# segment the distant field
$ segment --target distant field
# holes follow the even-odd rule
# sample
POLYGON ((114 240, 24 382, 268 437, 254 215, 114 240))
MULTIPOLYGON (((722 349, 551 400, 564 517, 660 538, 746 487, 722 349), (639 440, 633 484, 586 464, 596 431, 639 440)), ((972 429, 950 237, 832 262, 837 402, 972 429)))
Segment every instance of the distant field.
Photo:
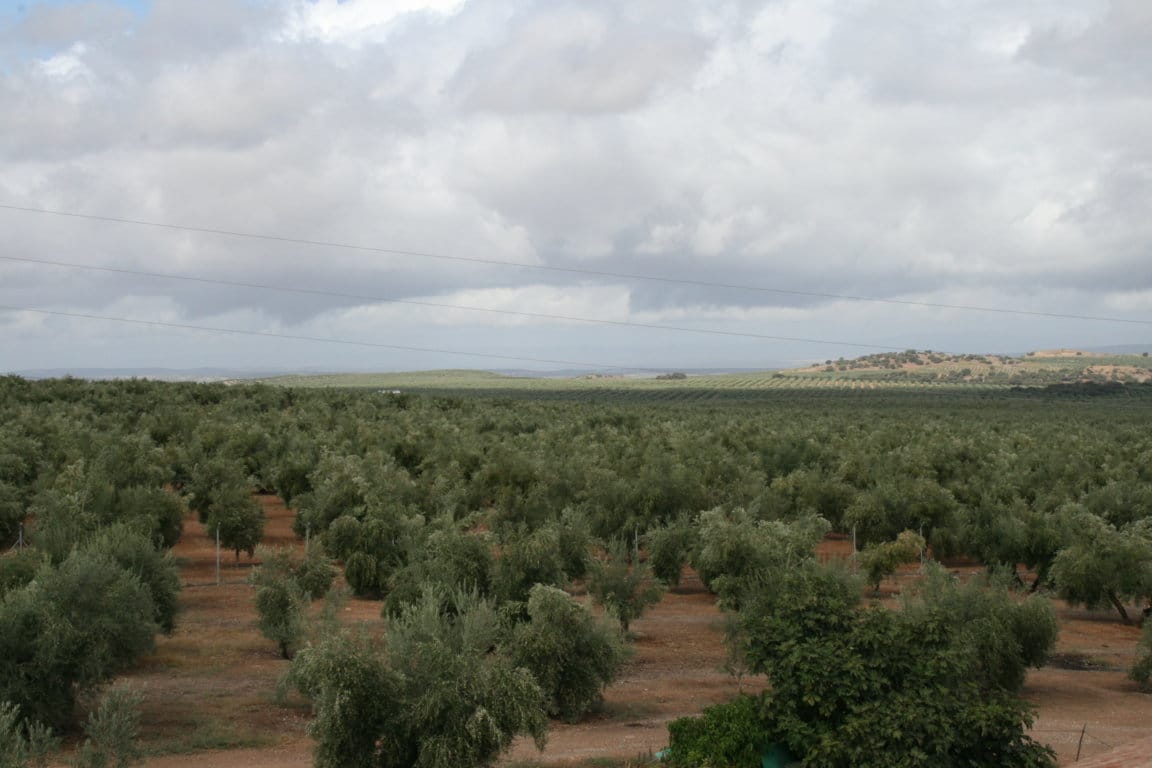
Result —
POLYGON ((1133 355, 1094 355, 1070 353, 1016 357, 972 355, 958 356, 927 352, 909 352, 833 361, 801 369, 747 373, 691 375, 676 379, 602 376, 555 378, 509 376, 485 371, 455 370, 394 373, 287 376, 264 379, 265 383, 282 386, 316 388, 374 389, 387 391, 539 398, 676 401, 757 399, 788 391, 906 391, 978 394, 1024 387, 1041 388, 1056 384, 1109 383, 1139 384, 1152 382, 1152 358, 1133 355))

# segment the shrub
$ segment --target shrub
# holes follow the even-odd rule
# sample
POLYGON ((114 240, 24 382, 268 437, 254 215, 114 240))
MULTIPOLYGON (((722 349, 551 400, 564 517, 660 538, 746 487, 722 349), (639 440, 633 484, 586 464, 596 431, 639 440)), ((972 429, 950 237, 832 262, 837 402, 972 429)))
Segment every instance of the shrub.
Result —
POLYGON ((487 596, 491 590, 492 574, 494 564, 490 546, 486 536, 468 533, 449 528, 432 532, 423 545, 423 550, 410 556, 407 564, 392 574, 388 581, 388 593, 385 600, 384 613, 398 616, 406 605, 420 600, 424 591, 430 586, 446 596, 461 591, 487 596))
POLYGON ((858 609, 859 591, 846 575, 828 567, 810 564, 776 574, 773 589, 750 594, 741 611, 751 668, 768 675, 771 687, 762 696, 761 715, 767 734, 801 758, 806 766, 829 768, 854 765, 990 765, 1026 768, 1054 765, 1052 751, 1025 735, 1032 721, 1030 705, 1014 696, 1012 666, 989 665, 987 661, 1019 658, 1011 654, 1001 656, 980 645, 978 634, 961 628, 989 615, 993 620, 979 624, 996 632, 995 643, 1017 627, 995 619, 1002 611, 1000 604, 972 600, 971 611, 956 619, 948 614, 958 604, 969 607, 968 598, 928 599, 922 608, 893 611, 877 606, 858 609))
POLYGON ((31 582, 44 560, 44 555, 33 549, 29 548, 6 556, 0 556, 0 599, 11 590, 23 587, 31 582))
POLYGON ((140 693, 121 688, 111 690, 103 696, 97 707, 89 716, 84 726, 87 739, 79 751, 73 764, 74 768, 124 768, 138 761, 142 755, 138 742, 140 693))
POLYGON ((829 528, 827 521, 818 516, 809 515, 790 522, 757 520, 748 510, 738 508, 730 512, 718 508, 701 513, 698 532, 699 548, 694 555, 694 564, 705 586, 720 596, 722 604, 727 607, 738 607, 743 593, 752 585, 762 582, 772 574, 791 569, 813 560, 815 547, 829 528))
POLYGON ((409 606, 389 624, 387 647, 337 633, 301 650, 293 662, 290 679, 312 700, 315 716, 308 730, 317 743, 315 764, 320 768, 385 768, 414 765, 432 768, 492 765, 517 734, 530 734, 542 745, 546 727, 543 693, 528 671, 489 651, 496 646, 498 627, 496 612, 484 601, 462 594, 453 595, 450 611, 443 611, 441 597, 429 591, 419 603, 409 606))
POLYGON ((878 592, 883 578, 894 573, 899 566, 916 561, 925 547, 924 539, 914 531, 904 531, 893 541, 868 545, 860 555, 860 564, 867 576, 868 583, 878 592))
POLYGON ((526 601, 531 588, 537 584, 559 586, 567 581, 560 545, 559 530, 554 526, 546 526, 529 533, 519 533, 512 536, 506 541, 500 556, 495 565, 494 582, 494 593, 500 601, 526 601))
POLYGON ((170 634, 175 626, 175 619, 179 608, 178 595, 181 587, 177 565, 171 553, 158 551, 144 534, 134 532, 125 526, 119 525, 103 531, 85 547, 86 551, 105 554, 128 572, 136 576, 149 591, 154 609, 154 621, 165 634, 170 634))
POLYGON ((249 577, 249 581, 256 589, 255 604, 258 614, 258 626, 264 636, 277 643, 283 659, 290 659, 304 634, 307 607, 312 600, 328 592, 334 577, 334 569, 318 544, 310 548, 308 555, 301 562, 289 548, 260 548, 260 555, 262 563, 249 577))
POLYGON ((43 768, 47 767, 48 753, 57 746, 49 728, 37 723, 31 723, 21 718, 19 707, 8 702, 0 701, 0 765, 4 768, 43 768))
POLYGON ((68 557, 58 568, 43 565, 34 580, 24 588, 11 591, 0 602, 0 700, 15 703, 28 717, 54 727, 66 725, 72 718, 76 695, 84 694, 122 670, 154 646, 155 610, 149 591, 137 577, 124 570, 106 554, 78 550, 68 557))
POLYGON ((323 536, 328 550, 339 560, 346 562, 351 555, 356 551, 361 534, 361 523, 357 518, 347 515, 341 515, 333 521, 323 536))
POLYGON ((355 595, 359 597, 380 597, 381 591, 380 566, 375 556, 361 552, 356 552, 348 557, 345 561, 345 579, 355 595))
POLYGON ((627 632, 631 622, 642 615, 650 606, 658 603, 664 593, 663 585, 652 579, 649 568, 638 560, 629 563, 627 543, 622 540, 615 540, 609 550, 606 559, 594 561, 588 585, 589 592, 595 601, 609 610, 618 618, 623 631, 627 632))
POLYGON ((706 708, 700 716, 680 718, 669 723, 669 764, 688 768, 696 766, 754 766, 760 764, 761 758, 771 739, 759 712, 761 704, 760 697, 740 696, 732 701, 706 708))
POLYGON ((673 522, 649 530, 644 538, 645 545, 648 555, 648 564, 654 576, 671 587, 679 586, 683 565, 689 560, 692 550, 695 534, 694 528, 687 518, 679 518, 673 522))
POLYGON ((327 555, 321 542, 317 541, 310 545, 304 559, 292 570, 292 575, 299 588, 311 599, 317 599, 327 593, 335 579, 336 569, 331 559, 327 555))
POLYGON ((562 590, 538 584, 531 590, 526 609, 528 620, 513 627, 506 650, 515 665, 530 670, 547 698, 549 714, 574 722, 600 701, 603 688, 614 680, 628 655, 628 650, 616 629, 597 619, 562 590))

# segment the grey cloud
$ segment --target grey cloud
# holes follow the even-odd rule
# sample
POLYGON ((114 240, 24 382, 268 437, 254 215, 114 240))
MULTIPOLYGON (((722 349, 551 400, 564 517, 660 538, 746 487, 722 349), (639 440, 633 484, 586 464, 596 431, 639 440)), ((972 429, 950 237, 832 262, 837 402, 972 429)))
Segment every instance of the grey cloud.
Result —
POLYGON ((65 5, 29 4, 25 12, 11 28, 0 35, 0 50, 8 46, 34 46, 49 50, 65 48, 78 41, 104 41, 122 35, 132 24, 133 14, 125 8, 107 0, 92 0, 65 5))
POLYGON ((661 89, 682 84, 701 63, 708 50, 707 41, 690 30, 667 28, 646 19, 644 23, 628 18, 619 6, 609 4, 553 2, 536 4, 509 22, 503 36, 470 53, 447 88, 466 108, 510 112, 617 113, 634 109, 649 101, 661 89))
POLYGON ((1022 56, 1039 64, 1089 79, 1111 90, 1123 84, 1146 86, 1152 83, 1152 58, 1147 54, 1152 47, 1152 6, 1142 0, 1109 0, 1106 12, 1084 29, 1070 30, 1063 26, 1053 24, 1036 28, 1021 51, 1022 56))

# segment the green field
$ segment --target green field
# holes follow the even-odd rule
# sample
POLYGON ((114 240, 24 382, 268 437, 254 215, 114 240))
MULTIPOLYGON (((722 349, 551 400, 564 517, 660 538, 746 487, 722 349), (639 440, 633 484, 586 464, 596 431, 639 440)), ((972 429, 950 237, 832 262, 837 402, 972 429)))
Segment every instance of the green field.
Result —
POLYGON ((681 379, 659 379, 654 376, 619 376, 543 377, 511 376, 485 371, 459 370, 283 376, 262 380, 277 386, 311 388, 375 389, 385 393, 409 393, 613 401, 689 401, 765 399, 784 392, 854 391, 861 393, 890 391, 970 395, 1074 385, 1107 384, 1143 384, 1152 378, 1152 359, 1134 355, 1030 355, 1019 357, 968 355, 961 356, 924 352, 875 355, 849 360, 840 360, 800 369, 746 373, 689 375, 681 379))

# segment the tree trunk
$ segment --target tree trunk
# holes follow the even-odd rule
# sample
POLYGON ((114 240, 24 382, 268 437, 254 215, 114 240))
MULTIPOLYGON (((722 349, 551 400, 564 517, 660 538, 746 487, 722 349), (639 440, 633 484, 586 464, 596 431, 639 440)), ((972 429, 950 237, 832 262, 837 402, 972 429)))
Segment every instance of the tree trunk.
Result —
POLYGON ((1041 564, 1037 566, 1035 579, 1029 590, 1029 594, 1035 594, 1047 579, 1048 567, 1046 564, 1041 564))
POLYGON ((1120 614, 1123 622, 1126 625, 1130 625, 1131 621, 1128 613, 1125 607, 1114 592, 1110 591, 1107 593, 1110 601, 1120 614))

